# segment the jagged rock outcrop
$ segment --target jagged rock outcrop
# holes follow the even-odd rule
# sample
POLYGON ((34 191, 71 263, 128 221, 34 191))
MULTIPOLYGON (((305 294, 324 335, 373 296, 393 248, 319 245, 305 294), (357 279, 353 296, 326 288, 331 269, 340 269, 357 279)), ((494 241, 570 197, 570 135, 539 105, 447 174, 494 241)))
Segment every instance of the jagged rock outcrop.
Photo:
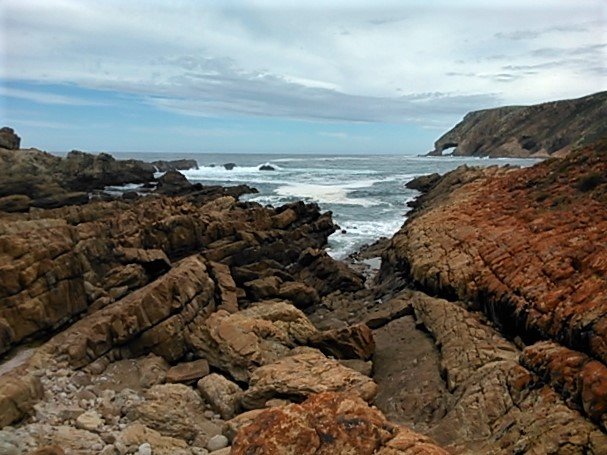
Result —
POLYGON ((575 147, 589 144, 607 134, 607 126, 603 120, 607 115, 607 92, 600 92, 582 98, 550 102, 529 106, 510 106, 472 112, 466 115, 462 121, 436 141, 434 150, 429 155, 441 156, 444 150, 454 148, 452 153, 456 156, 529 157, 564 156, 575 147))
POLYGON ((16 150, 20 148, 21 138, 16 134, 12 128, 6 127, 2 127, 0 130, 0 148, 11 150, 16 150))
POLYGON ((159 160, 149 163, 154 166, 157 172, 163 172, 184 170, 197 169, 199 168, 196 160, 192 159, 181 159, 177 160, 173 160, 169 161, 163 160, 159 160))
MULTIPOLYGON (((10 128, 3 128, 0 132, 0 173, 4 176, 0 182, 0 211, 9 212, 27 212, 30 207, 43 208, 54 208, 70 205, 86 204, 89 200, 89 193, 94 190, 102 190, 108 186, 120 186, 128 183, 145 184, 155 181, 154 174, 160 167, 163 172, 172 171, 169 175, 161 178, 162 194, 170 195, 192 193, 192 197, 207 197, 212 194, 220 194, 238 196, 253 189, 243 185, 229 189, 215 186, 191 185, 176 170, 183 169, 198 168, 195 160, 160 161, 153 163, 147 163, 140 160, 118 160, 106 153, 92 154, 74 150, 62 158, 36 149, 19 149, 20 139, 10 128)), ((131 192, 124 197, 136 197, 137 193, 131 192)))

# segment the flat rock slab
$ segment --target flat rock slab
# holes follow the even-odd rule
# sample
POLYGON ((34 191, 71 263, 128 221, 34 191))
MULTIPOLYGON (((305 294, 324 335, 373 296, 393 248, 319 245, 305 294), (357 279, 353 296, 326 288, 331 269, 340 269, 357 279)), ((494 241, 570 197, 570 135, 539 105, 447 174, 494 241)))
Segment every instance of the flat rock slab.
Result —
POLYGON ((434 341, 427 333, 416 328, 416 322, 412 316, 406 316, 395 320, 374 331, 376 343, 376 351, 373 358, 374 368, 373 378, 378 385, 378 394, 374 403, 391 421, 411 426, 418 431, 423 431, 442 418, 446 411, 446 405, 451 397, 440 374, 440 352, 436 349, 434 341))
POLYGON ((206 359, 201 359, 190 362, 181 363, 169 369, 166 376, 167 382, 178 383, 182 382, 186 383, 195 381, 209 374, 209 365, 206 359))

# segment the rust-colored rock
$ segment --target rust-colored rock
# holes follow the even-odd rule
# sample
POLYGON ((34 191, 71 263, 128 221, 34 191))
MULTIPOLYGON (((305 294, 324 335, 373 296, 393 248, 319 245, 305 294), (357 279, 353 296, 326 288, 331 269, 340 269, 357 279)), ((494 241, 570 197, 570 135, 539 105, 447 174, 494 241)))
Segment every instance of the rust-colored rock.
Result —
POLYGON ((571 407, 582 410, 592 419, 601 424, 607 432, 607 367, 600 362, 592 359, 586 355, 561 346, 553 342, 540 342, 524 349, 521 359, 522 364, 537 374, 545 381, 553 386, 564 398, 571 407))
MULTIPOLYGON (((607 140, 573 152, 563 159, 546 161, 527 169, 514 169, 458 170, 435 185, 406 224, 393 239, 384 257, 382 276, 385 283, 399 277, 433 293, 467 302, 471 307, 480 309, 506 334, 527 340, 550 339, 596 359, 602 367, 593 367, 592 384, 600 383, 596 375, 602 376, 607 357, 607 245, 604 240, 607 224, 607 140)), ((579 369, 578 382, 583 380, 579 369)))
POLYGON ((239 429, 232 446, 232 455, 256 454, 261 455, 279 454, 325 454, 344 455, 348 454, 369 455, 377 453, 395 455, 411 454, 428 455, 447 455, 446 451, 433 444, 429 438, 415 434, 409 430, 392 424, 377 410, 369 407, 361 398, 341 393, 327 392, 314 395, 301 404, 295 404, 266 410, 258 414, 250 424, 239 429))

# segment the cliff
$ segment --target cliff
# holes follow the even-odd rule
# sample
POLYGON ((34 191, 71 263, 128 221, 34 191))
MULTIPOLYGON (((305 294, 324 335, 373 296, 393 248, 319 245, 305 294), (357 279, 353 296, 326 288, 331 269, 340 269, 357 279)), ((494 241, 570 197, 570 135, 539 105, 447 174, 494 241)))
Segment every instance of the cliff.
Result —
POLYGON ((600 92, 582 98, 550 102, 529 106, 509 106, 472 112, 466 115, 462 121, 436 141, 433 150, 428 155, 441 156, 446 149, 453 148, 453 156, 523 157, 533 157, 564 156, 574 147, 588 144, 607 134, 607 92, 600 92))

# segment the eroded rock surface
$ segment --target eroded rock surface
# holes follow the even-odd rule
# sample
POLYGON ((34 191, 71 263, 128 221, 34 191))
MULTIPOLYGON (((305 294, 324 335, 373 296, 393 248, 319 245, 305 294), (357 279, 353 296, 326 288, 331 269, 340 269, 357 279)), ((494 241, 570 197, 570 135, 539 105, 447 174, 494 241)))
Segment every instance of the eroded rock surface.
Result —
POLYGON ((369 454, 400 455, 408 454, 447 455, 446 451, 437 446, 428 438, 392 424, 377 410, 369 407, 360 397, 342 393, 327 392, 313 396, 301 404, 296 404, 270 409, 257 414, 251 423, 239 429, 235 437, 231 453, 235 455, 252 453, 259 454, 295 453, 300 454, 329 454, 342 455, 355 453, 361 455, 369 454))
POLYGON ((439 192, 440 183, 433 188, 412 218, 392 240, 392 244, 386 254, 382 273, 387 281, 398 275, 403 283, 408 282, 436 294, 468 302, 471 308, 481 309, 507 336, 518 336, 528 342, 549 339, 594 358, 604 366, 607 358, 607 251, 603 234, 607 229, 607 182, 604 177, 607 172, 607 143, 603 142, 588 148, 573 152, 564 160, 550 160, 528 169, 472 171, 474 178, 449 190, 444 188, 439 192))

